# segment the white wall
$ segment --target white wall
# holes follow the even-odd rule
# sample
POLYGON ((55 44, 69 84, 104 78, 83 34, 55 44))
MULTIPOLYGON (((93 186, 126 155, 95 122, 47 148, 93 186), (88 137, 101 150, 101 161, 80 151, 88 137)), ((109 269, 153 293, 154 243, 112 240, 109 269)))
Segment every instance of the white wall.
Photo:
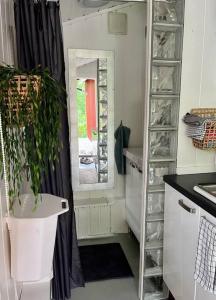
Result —
POLYGON ((80 78, 88 79, 92 79, 96 80, 97 78, 97 61, 93 62, 92 62, 84 65, 77 68, 77 77, 80 78))
POLYGON ((100 7, 94 8, 86 8, 80 5, 77 0, 62 0, 60 1, 61 9, 61 16, 63 21, 69 20, 85 15, 110 7, 115 6, 120 4, 120 2, 115 1, 111 1, 107 4, 100 7))
POLYGON ((214 162, 214 153, 193 148, 191 139, 187 138, 185 134, 185 127, 182 121, 182 116, 193 108, 202 107, 216 108, 216 0, 200 0, 194 1, 186 0, 185 17, 185 27, 183 53, 182 80, 180 107, 179 136, 178 141, 178 157, 177 170, 178 174, 187 173, 206 172, 215 171, 216 168, 214 162))
MULTIPOLYGON (((0 295, 0 299, 5 300, 16 300, 16 291, 14 283, 10 277, 10 268, 9 257, 10 253, 9 246, 9 239, 8 234, 5 217, 7 212, 7 210, 4 181, 0 181, 0 295)), ((0 63, 5 62, 3 63, 12 64, 14 61, 14 33, 13 10, 13 0, 1 0, 0 3, 0 63)))
MULTIPOLYGON (((68 79, 68 59, 67 48, 84 49, 107 50, 113 50, 115 58, 115 102, 114 106, 115 122, 116 129, 122 120, 125 125, 131 128, 130 146, 141 146, 143 134, 143 107, 144 99, 145 51, 145 35, 146 13, 146 4, 126 4, 116 11, 128 13, 128 35, 114 35, 108 34, 107 23, 107 12, 96 13, 67 22, 63 22, 63 32, 65 52, 66 72, 66 76, 68 79)), ((86 198, 103 196, 114 197, 124 197, 124 177, 115 174, 115 189, 101 192, 95 192, 75 193, 75 198, 80 197, 86 198)))

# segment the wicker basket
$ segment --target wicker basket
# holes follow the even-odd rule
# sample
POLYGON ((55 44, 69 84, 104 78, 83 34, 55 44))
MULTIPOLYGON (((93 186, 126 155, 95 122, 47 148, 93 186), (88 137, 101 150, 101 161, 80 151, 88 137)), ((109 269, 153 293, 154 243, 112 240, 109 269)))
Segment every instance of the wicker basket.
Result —
POLYGON ((29 101, 30 97, 29 93, 29 89, 30 85, 32 86, 37 95, 38 95, 41 82, 41 77, 39 76, 30 76, 21 75, 17 76, 13 76, 15 77, 10 81, 10 86, 8 90, 9 91, 6 91, 5 101, 8 108, 8 123, 12 125, 14 118, 18 118, 18 114, 20 110, 25 110, 25 112, 28 116, 27 117, 31 122, 31 113, 33 109, 31 101, 29 101), (17 92, 18 91, 19 96, 17 99, 17 92))
MULTIPOLYGON (((200 140, 193 138, 193 145, 197 148, 207 150, 212 150, 216 149, 216 121, 210 121, 205 123, 206 129, 205 134, 203 140, 200 140)), ((191 112, 192 114, 197 115, 201 117, 210 118, 215 117, 216 119, 216 109, 210 108, 200 108, 198 109, 192 109, 191 112)))

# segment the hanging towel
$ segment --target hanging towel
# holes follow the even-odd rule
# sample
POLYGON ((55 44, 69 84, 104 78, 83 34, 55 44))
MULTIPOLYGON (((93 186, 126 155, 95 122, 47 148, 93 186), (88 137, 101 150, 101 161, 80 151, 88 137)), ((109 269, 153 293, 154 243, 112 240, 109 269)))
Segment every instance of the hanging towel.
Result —
POLYGON ((118 172, 118 174, 122 174, 122 175, 126 174, 126 159, 124 155, 123 154, 123 149, 128 147, 129 139, 131 130, 127 127, 122 125, 122 121, 120 125, 118 128, 117 128, 114 135, 116 140, 115 147, 115 159, 118 172))
POLYGON ((197 282, 207 291, 211 293, 216 294, 216 225, 212 224, 206 218, 202 217, 201 218, 199 236, 197 252, 194 277, 197 282))
POLYGON ((183 117, 184 124, 185 123, 192 126, 201 126, 205 120, 205 118, 201 117, 200 116, 188 113, 183 117))
POLYGON ((189 137, 195 138, 201 140, 203 140, 206 132, 206 123, 202 124, 204 125, 198 126, 192 126, 188 125, 186 129, 186 135, 189 137))

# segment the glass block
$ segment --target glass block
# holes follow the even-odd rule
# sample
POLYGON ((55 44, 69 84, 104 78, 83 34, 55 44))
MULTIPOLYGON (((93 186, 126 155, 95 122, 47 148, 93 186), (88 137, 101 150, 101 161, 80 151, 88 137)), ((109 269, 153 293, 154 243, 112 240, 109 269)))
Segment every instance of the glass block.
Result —
POLYGON ((99 105, 99 109, 100 115, 106 115, 107 117, 108 113, 108 107, 107 103, 100 103, 99 105))
POLYGON ((99 130, 102 131, 107 131, 107 125, 108 121, 107 118, 100 118, 99 123, 99 130))
POLYGON ((100 133, 99 138, 99 144, 102 145, 107 145, 107 133, 100 133))
POLYGON ((161 249, 153 249, 149 250, 145 250, 145 268, 152 268, 161 267, 163 263, 163 250, 161 249))
POLYGON ((103 59, 99 59, 99 70, 106 70, 107 68, 107 59, 105 58, 103 59))
POLYGON ((106 173, 99 173, 99 181, 100 183, 104 183, 108 182, 108 174, 106 173))
POLYGON ((147 215, 149 216, 161 214, 164 212, 164 196, 165 196, 163 192, 159 192, 161 193, 150 193, 148 194, 147 205, 147 215))
POLYGON ((151 132, 150 133, 150 158, 166 158, 173 157, 176 153, 176 146, 177 148, 176 139, 176 132, 174 131, 153 131, 151 132))
POLYGON ((156 300, 167 299, 168 297, 169 291, 163 280, 162 276, 153 276, 155 277, 144 278, 143 287, 144 289, 143 300, 156 300))
POLYGON ((108 168, 108 164, 107 160, 99 160, 99 171, 106 172, 107 172, 108 168))
POLYGON ((153 65, 152 70, 152 82, 151 87, 153 95, 154 94, 177 94, 181 91, 180 90, 179 74, 180 75, 179 65, 167 65, 163 66, 159 65, 153 65))
POLYGON ((107 88, 105 87, 99 87, 99 92, 98 90, 99 96, 98 94, 99 101, 102 101, 107 102, 108 101, 107 88))
POLYGON ((107 158, 108 154, 107 146, 102 146, 100 147, 99 148, 99 154, 100 158, 107 158))
POLYGON ((168 23, 168 24, 172 23, 177 24, 177 23, 182 24, 183 20, 184 13, 183 12, 184 8, 184 4, 183 0, 173 0, 157 1, 156 0, 154 1, 153 16, 154 22, 164 23, 168 23))
POLYGON ((164 183, 163 178, 164 175, 171 174, 175 173, 175 163, 165 162, 158 162, 156 163, 150 163, 149 166, 148 182, 150 186, 162 185, 164 183))
POLYGON ((158 59, 179 59, 181 58, 182 50, 182 46, 181 48, 182 42, 182 32, 180 28, 173 29, 175 30, 170 29, 165 31, 163 30, 155 29, 153 32, 153 58, 158 59))
POLYGON ((101 71, 103 70, 100 71, 99 69, 98 80, 99 87, 100 86, 106 86, 107 84, 107 71, 105 70, 101 71))
POLYGON ((163 240, 163 230, 164 226, 163 222, 157 221, 159 222, 147 222, 146 229, 146 241, 149 242, 154 242, 163 240))
POLYGON ((150 126, 168 126, 173 127, 177 126, 178 122, 178 101, 175 99, 167 100, 169 99, 156 99, 152 98, 151 100, 150 107, 150 112, 151 110, 150 117, 150 126))

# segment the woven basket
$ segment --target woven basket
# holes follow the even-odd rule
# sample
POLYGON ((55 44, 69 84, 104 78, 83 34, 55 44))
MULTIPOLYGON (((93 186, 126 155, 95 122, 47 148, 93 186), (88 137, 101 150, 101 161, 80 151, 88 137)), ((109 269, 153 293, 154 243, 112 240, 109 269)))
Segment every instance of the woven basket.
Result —
POLYGON ((25 110, 26 115, 27 113, 27 118, 29 118, 29 122, 31 122, 31 113, 33 109, 31 100, 29 102, 30 97, 29 92, 30 85, 36 93, 38 95, 40 87, 41 81, 41 77, 39 76, 33 76, 17 75, 19 76, 14 76, 14 77, 10 82, 10 86, 8 90, 6 92, 5 101, 8 108, 8 124, 12 124, 14 119, 17 118, 20 110, 25 110), (19 96, 17 99, 17 92, 18 91, 19 96))
MULTIPOLYGON (((193 145, 197 148, 207 150, 212 150, 216 149, 216 121, 208 121, 210 122, 206 122, 206 129, 205 134, 203 140, 200 140, 193 138, 193 145)), ((191 112, 192 114, 197 115, 201 117, 210 118, 215 117, 216 119, 216 109, 210 108, 200 108, 198 109, 192 109, 191 112)))

